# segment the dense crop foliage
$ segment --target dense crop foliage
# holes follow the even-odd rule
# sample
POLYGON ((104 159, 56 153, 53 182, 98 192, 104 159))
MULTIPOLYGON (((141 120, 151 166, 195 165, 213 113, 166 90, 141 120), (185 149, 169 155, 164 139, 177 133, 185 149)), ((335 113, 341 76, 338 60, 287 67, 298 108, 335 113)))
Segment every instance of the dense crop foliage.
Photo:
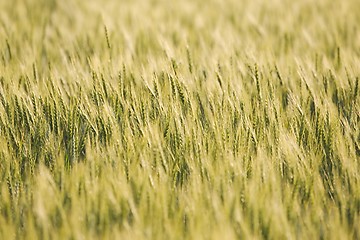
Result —
POLYGON ((360 6, 356 0, 282 1, 249 0, 171 1, 160 0, 100 1, 13 0, 0 3, 0 239, 116 239, 241 239, 252 238, 289 239, 360 239, 360 28, 360 6))

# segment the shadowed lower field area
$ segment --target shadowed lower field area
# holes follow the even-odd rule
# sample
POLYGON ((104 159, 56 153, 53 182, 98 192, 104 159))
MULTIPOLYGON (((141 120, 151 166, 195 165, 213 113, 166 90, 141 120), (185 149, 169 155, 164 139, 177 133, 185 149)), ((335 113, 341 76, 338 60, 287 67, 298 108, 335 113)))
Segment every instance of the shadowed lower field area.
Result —
POLYGON ((185 1, 145 0, 124 1, 76 0, 16 0, 0 2, 0 239, 360 239, 360 52, 360 6, 356 0, 298 0, 185 1))

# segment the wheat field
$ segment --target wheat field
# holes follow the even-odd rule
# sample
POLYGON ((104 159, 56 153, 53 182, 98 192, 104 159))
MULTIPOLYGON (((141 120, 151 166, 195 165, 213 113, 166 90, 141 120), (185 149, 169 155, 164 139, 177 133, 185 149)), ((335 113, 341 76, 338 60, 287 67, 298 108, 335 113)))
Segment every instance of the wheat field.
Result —
POLYGON ((181 1, 151 0, 117 1, 113 0, 15 0, 11 1, 1 0, 0 8, 0 239, 360 239, 360 25, 360 5, 357 0, 270 0, 185 0, 181 1))

